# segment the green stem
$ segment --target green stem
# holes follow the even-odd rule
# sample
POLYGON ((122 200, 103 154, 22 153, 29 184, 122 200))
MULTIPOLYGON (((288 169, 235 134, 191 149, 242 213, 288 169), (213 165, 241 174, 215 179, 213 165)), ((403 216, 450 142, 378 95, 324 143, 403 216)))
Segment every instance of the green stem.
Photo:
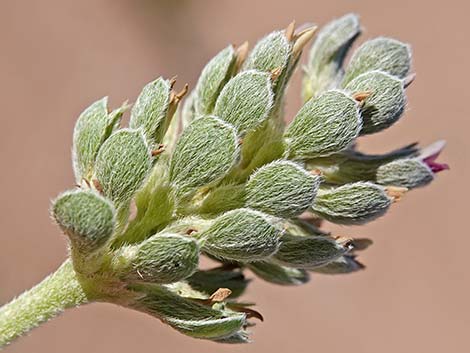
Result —
POLYGON ((10 343, 15 339, 21 336, 42 323, 60 314, 64 309, 78 306, 84 304, 88 301, 87 297, 81 285, 73 268, 71 261, 67 259, 60 267, 57 271, 46 278, 40 283, 13 300, 9 303, 0 308, 0 348, 10 343))

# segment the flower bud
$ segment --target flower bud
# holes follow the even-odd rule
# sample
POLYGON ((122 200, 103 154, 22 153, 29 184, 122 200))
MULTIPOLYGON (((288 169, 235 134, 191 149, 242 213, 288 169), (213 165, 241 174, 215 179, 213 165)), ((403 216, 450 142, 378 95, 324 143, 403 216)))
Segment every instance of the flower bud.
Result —
POLYGON ((389 38, 379 37, 365 42, 355 51, 346 70, 345 76, 342 84, 345 86, 352 80, 361 74, 368 71, 379 70, 400 78, 404 78, 409 72, 411 64, 411 50, 409 46, 397 40, 389 38))
POLYGON ((347 225, 354 224, 362 224, 373 220, 385 214, 392 202, 392 198, 387 195, 386 190, 382 187, 369 182, 357 182, 326 190, 322 190, 318 194, 313 205, 312 209, 314 213, 323 218, 334 223, 347 225))
POLYGON ((179 281, 192 275, 197 269, 199 257, 199 246, 195 239, 176 234, 165 233, 163 234, 157 234, 149 238, 140 244, 133 246, 125 252, 130 253, 135 253, 131 256, 130 263, 130 272, 125 276, 129 280, 165 284, 179 281))
POLYGON ((53 202, 52 211, 52 216, 61 228, 68 236, 72 242, 72 246, 82 253, 88 253, 97 249, 103 246, 113 233, 115 224, 115 211, 113 205, 108 201, 96 193, 91 191, 76 190, 63 193, 53 202))
POLYGON ((352 255, 345 255, 331 262, 324 266, 318 267, 311 270, 315 272, 323 274, 346 274, 359 271, 365 268, 363 264, 356 260, 356 256, 352 255))
POLYGON ((214 111, 214 115, 228 123, 234 125, 240 133, 245 133, 254 129, 267 119, 273 103, 273 95, 271 82, 269 74, 254 70, 250 70, 238 74, 229 81, 225 86, 218 97, 214 111))
POLYGON ((235 261, 253 261, 265 258, 270 256, 277 251, 281 232, 277 227, 273 225, 271 220, 263 213, 248 209, 238 209, 228 212, 216 218, 210 227, 201 234, 201 238, 204 239, 203 249, 210 254, 219 258, 235 261))
POLYGON ((278 251, 274 256, 273 261, 281 265, 295 268, 310 269, 324 265, 340 257, 353 248, 349 239, 336 240, 326 236, 295 236, 288 234, 284 234, 281 240, 282 241, 278 251))
POLYGON ((149 83, 144 87, 132 109, 129 126, 133 129, 142 128, 148 143, 152 146, 162 141, 165 133, 169 125, 171 118, 168 113, 169 112, 171 85, 170 81, 164 79, 161 77, 149 83))
POLYGON ((260 40, 251 51, 243 67, 244 70, 258 70, 264 72, 271 72, 277 69, 283 72, 287 66, 287 65, 292 54, 292 45, 286 36, 284 31, 274 31, 260 40))
POLYGON ((95 102, 80 115, 75 126, 73 138, 73 160, 75 176, 77 184, 81 184, 82 179, 90 180, 93 172, 96 156, 100 147, 116 128, 124 111, 128 108, 126 104, 109 114, 108 113, 107 104, 108 98, 106 97, 95 102))
POLYGON ((321 177, 307 172, 297 164, 287 161, 278 160, 270 163, 262 167, 252 175, 246 185, 246 205, 251 208, 276 216, 286 218, 291 218, 301 214, 309 208, 312 204, 321 181, 321 177))
POLYGON ((230 78, 234 70, 234 66, 236 61, 236 57, 234 49, 232 45, 230 45, 217 54, 204 68, 195 87, 195 109, 198 114, 206 115, 211 113, 213 109, 218 96, 223 87, 230 78))
POLYGON ((140 188, 151 168, 151 158, 149 150, 141 131, 128 129, 123 129, 114 133, 108 138, 100 149, 96 159, 95 173, 94 176, 104 195, 120 206, 130 201, 135 192, 140 188))
POLYGON ((304 102, 324 91, 335 87, 341 78, 343 61, 355 39, 358 37, 361 31, 358 16, 354 14, 348 14, 327 24, 319 33, 310 51, 303 86, 303 94, 304 102))
POLYGON ((303 106, 287 129, 285 135, 287 152, 289 157, 294 158, 302 158, 326 156, 347 149, 358 135, 361 128, 361 119, 357 103, 351 97, 340 91, 333 90, 324 93, 318 97, 310 100, 303 106))
MULTIPOLYGON (((129 305, 135 309, 157 317, 161 320, 182 333, 195 338, 214 340, 218 340, 230 337, 243 331, 243 327, 247 324, 246 315, 227 310, 218 310, 197 302, 188 298, 184 298, 176 294, 161 286, 154 285, 145 287, 146 294, 129 305)), ((142 290, 139 286, 138 289, 142 290)))
POLYGON ((214 182, 225 176, 237 160, 239 154, 238 139, 235 129, 230 125, 215 117, 210 116, 206 116, 194 120, 188 128, 184 130, 177 143, 172 158, 170 165, 170 180, 184 193, 193 188, 197 188, 214 182))
POLYGON ((280 285, 300 285, 308 282, 310 277, 308 273, 304 270, 287 267, 265 261, 258 261, 256 262, 252 262, 246 265, 255 275, 268 282, 280 285))
POLYGON ((377 169, 382 165, 388 163, 397 159, 416 156, 418 152, 415 144, 411 144, 384 154, 365 154, 355 150, 351 150, 321 158, 310 159, 306 161, 306 169, 309 170, 320 172, 326 183, 333 184, 343 184, 360 181, 376 181, 376 177, 377 169))
POLYGON ((384 72, 378 71, 370 71, 358 76, 346 85, 345 89, 352 93, 361 92, 368 92, 371 94, 362 103, 361 109, 363 124, 361 134, 368 134, 377 132, 387 128, 397 121, 404 111, 406 100, 403 82, 399 79, 384 72))
POLYGON ((430 183, 434 178, 434 172, 426 164, 418 159, 400 159, 384 165, 378 168, 376 177, 379 184, 397 186, 409 188, 414 188, 424 186, 430 183))

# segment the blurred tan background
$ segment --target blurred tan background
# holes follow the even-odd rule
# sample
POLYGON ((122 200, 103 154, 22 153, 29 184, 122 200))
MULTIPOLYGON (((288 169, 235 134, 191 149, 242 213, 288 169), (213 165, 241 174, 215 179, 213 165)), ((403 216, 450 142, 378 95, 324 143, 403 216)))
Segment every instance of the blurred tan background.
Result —
MULTIPOLYGON (((444 137, 449 143, 441 159, 451 165, 451 171, 442 173, 430 187, 411 193, 384 218, 364 227, 340 228, 342 234, 372 237, 376 243, 360 258, 369 268, 357 274, 337 277, 315 276, 309 285, 293 288, 283 288, 255 281, 244 298, 257 302, 266 320, 254 329, 254 344, 242 346, 225 346, 186 338, 150 317, 109 305, 92 305, 68 312, 38 329, 6 350, 10 352, 102 352, 270 352, 344 352, 355 353, 438 352, 461 353, 470 352, 468 335, 470 328, 470 280, 468 272, 469 224, 469 135, 470 121, 469 59, 470 52, 468 15, 470 8, 468 1, 300 1, 259 1, 41 0, 0 0, 0 195, 0 302, 5 302, 37 282, 58 266, 65 257, 65 240, 48 218, 49 199, 73 185, 70 157, 72 128, 80 111, 96 99, 108 94, 113 107, 128 98, 132 101, 145 83, 160 75, 168 77, 178 74, 180 88, 185 81, 193 85, 205 61, 229 43, 253 42, 271 30, 284 27, 293 19, 320 24, 351 11, 359 13, 365 30, 362 39, 386 34, 412 43, 417 80, 409 89, 409 104, 406 117, 385 133, 360 141, 361 148, 378 153, 417 140, 425 144, 444 137)), ((300 102, 298 79, 290 87, 289 116, 293 115, 300 102)))

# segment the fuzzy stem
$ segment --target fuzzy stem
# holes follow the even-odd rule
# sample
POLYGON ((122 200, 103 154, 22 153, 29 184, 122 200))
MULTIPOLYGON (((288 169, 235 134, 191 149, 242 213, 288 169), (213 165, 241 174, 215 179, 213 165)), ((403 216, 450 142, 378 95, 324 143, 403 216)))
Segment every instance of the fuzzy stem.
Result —
POLYGON ((61 265, 57 271, 46 278, 40 283, 13 300, 9 303, 0 308, 0 348, 10 343, 15 339, 21 336, 42 323, 56 316, 67 308, 75 307, 84 304, 88 301, 87 297, 81 285, 73 268, 71 261, 67 260, 61 265))

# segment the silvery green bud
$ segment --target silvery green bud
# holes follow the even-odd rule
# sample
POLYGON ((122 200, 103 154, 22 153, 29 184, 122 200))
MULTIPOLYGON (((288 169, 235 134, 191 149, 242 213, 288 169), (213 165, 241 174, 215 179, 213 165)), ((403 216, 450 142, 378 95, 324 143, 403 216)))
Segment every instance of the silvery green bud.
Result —
POLYGON ((130 266, 129 272, 126 276, 128 280, 163 284, 176 282, 191 276, 197 269, 199 257, 199 246, 195 239, 177 234, 164 233, 152 236, 140 244, 134 246, 124 251, 128 254, 130 266))
POLYGON ((312 204, 321 181, 321 176, 309 173, 300 166, 292 162, 283 160, 279 160, 270 163, 257 170, 250 178, 246 185, 246 205, 251 208, 256 209, 269 214, 285 218, 291 218, 301 214, 309 208, 312 204))
POLYGON ((213 114, 228 123, 236 127, 238 131, 242 134, 254 129, 267 119, 273 104, 273 95, 270 74, 254 70, 250 70, 238 74, 227 83, 221 92, 217 100, 213 114))
POLYGON ((331 262, 324 266, 318 267, 311 270, 315 272, 323 274, 346 274, 359 271, 365 268, 363 264, 356 260, 356 256, 352 255, 345 255, 331 262))
POLYGON ((107 106, 108 98, 106 97, 95 102, 80 115, 76 123, 73 138, 73 161, 75 176, 77 184, 81 184, 83 178, 90 181, 93 172, 96 156, 100 147, 103 143, 117 127, 124 111, 128 108, 126 104, 109 114, 107 106))
POLYGON ((231 290, 230 298, 235 298, 241 295, 247 287, 249 280, 246 279, 241 270, 235 270, 229 271, 222 268, 217 268, 217 269, 197 271, 190 277, 185 280, 190 284, 192 288, 210 295, 215 292, 220 288, 227 288, 231 290))
POLYGON ((220 92, 233 73, 236 60, 236 54, 232 45, 230 45, 217 54, 214 58, 212 58, 202 71, 194 91, 195 97, 195 111, 199 114, 205 115, 212 113, 215 103, 220 92))
MULTIPOLYGON (((378 168, 376 176, 377 182, 384 185, 390 185, 398 187, 414 188, 426 185, 432 181, 436 173, 449 169, 447 164, 436 161, 445 146, 446 142, 441 140, 434 143, 424 148, 416 155, 412 156, 413 158, 406 158, 395 160, 383 165, 378 168)), ((410 156, 403 156, 406 157, 412 157, 410 156)))
POLYGON ((130 201, 135 192, 140 188, 144 180, 150 171, 152 162, 150 152, 143 135, 140 130, 123 129, 112 134, 105 142, 100 149, 96 159, 96 163, 94 177, 97 181, 100 188, 104 195, 120 206, 130 201))
POLYGON ((171 118, 169 113, 171 86, 171 82, 160 77, 154 81, 150 82, 144 87, 132 109, 129 126, 133 129, 142 128, 146 137, 148 144, 152 146, 157 143, 161 143, 164 135, 169 125, 171 118))
POLYGON ((398 78, 381 71, 370 71, 358 76, 347 84, 345 89, 352 93, 363 92, 368 92, 369 96, 362 101, 361 112, 363 123, 361 134, 368 134, 377 132, 387 128, 396 122, 400 117, 404 110, 406 102, 406 98, 402 80, 398 78))
POLYGON ((92 191, 88 191, 77 190, 63 193, 53 202, 52 211, 52 216, 61 228, 68 236, 72 242, 72 246, 82 253, 91 252, 103 246, 113 233, 115 225, 115 211, 113 206, 109 201, 92 191))
POLYGON ((156 285, 151 286, 139 287, 133 287, 146 292, 146 295, 139 298, 131 306, 137 310, 150 314, 157 317, 161 320, 182 333, 195 338, 218 340, 227 338, 241 332, 247 323, 245 314, 235 312, 227 310, 218 310, 188 298, 184 298, 174 293, 163 287, 156 285))
POLYGON ((310 51, 303 85, 303 94, 304 102, 324 91, 336 87, 342 77, 342 67, 344 59, 354 41, 359 35, 361 31, 358 15, 353 14, 348 14, 327 24, 318 34, 316 39, 310 51))
POLYGON ((326 183, 333 184, 343 184, 360 181, 376 181, 376 177, 377 169, 382 165, 388 163, 397 159, 415 157, 419 151, 414 143, 384 154, 364 154, 355 150, 349 150, 326 157, 320 158, 310 159, 306 161, 306 169, 320 172, 326 183))
POLYGON ((276 252, 278 248, 281 232, 266 215, 260 212, 248 209, 237 209, 228 212, 216 218, 209 228, 202 233, 201 237, 204 241, 203 250, 216 257, 234 261, 256 261, 270 256, 276 252))
POLYGON ((336 240, 326 236, 295 236, 288 234, 284 234, 281 240, 281 245, 278 251, 273 257, 273 261, 281 265, 295 268, 310 269, 324 265, 340 257, 352 249, 351 240, 347 239, 341 239, 336 240))
POLYGON ((383 71, 400 78, 405 78, 409 72, 411 65, 411 51, 409 45, 403 43, 397 40, 389 38, 380 37, 365 42, 355 51, 346 70, 345 76, 342 84, 344 86, 359 75, 368 71, 379 70, 383 71))
POLYGON ((292 44, 287 37, 284 31, 274 31, 260 40, 251 51, 243 67, 244 70, 257 70, 265 72, 271 72, 274 70, 280 70, 280 72, 285 70, 292 54, 292 44))
POLYGON ((434 178, 434 174, 430 167, 420 160, 418 159, 400 159, 381 166, 378 168, 376 177, 379 184, 396 186, 410 188, 414 188, 424 186, 430 183, 434 178))
POLYGON ((287 153, 290 158, 302 158, 326 156, 343 150, 350 146, 354 140, 359 134, 361 127, 361 119, 357 102, 345 93, 340 91, 332 90, 324 93, 318 97, 312 99, 305 103, 285 132, 286 145, 287 153))
POLYGON ((369 182, 357 182, 326 190, 320 190, 312 207, 314 213, 321 217, 334 223, 343 224, 362 224, 373 220, 385 214, 393 200, 387 193, 384 188, 369 182))
POLYGON ((265 261, 259 261, 255 262, 250 262, 247 266, 255 275, 268 282, 280 285, 299 285, 307 283, 309 280, 309 274, 305 270, 282 266, 277 264, 265 261))
POLYGON ((225 176, 235 163, 239 154, 238 138, 235 129, 230 125, 215 117, 209 116, 204 116, 193 121, 189 127, 184 130, 175 147, 170 166, 170 179, 184 194, 194 188, 198 188, 202 186, 210 184, 225 176))

